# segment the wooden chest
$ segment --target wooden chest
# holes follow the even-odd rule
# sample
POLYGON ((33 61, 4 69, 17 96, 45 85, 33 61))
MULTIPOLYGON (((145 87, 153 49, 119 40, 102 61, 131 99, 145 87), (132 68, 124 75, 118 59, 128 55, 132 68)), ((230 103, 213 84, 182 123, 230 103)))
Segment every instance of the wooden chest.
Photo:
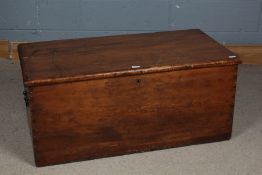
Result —
POLYGON ((28 111, 34 149, 35 161, 37 166, 43 166, 81 160, 91 159, 180 146, 225 140, 231 137, 237 72, 237 67, 240 61, 235 54, 229 51, 199 30, 180 31, 103 37, 22 44, 18 46, 25 90, 25 99, 28 111))

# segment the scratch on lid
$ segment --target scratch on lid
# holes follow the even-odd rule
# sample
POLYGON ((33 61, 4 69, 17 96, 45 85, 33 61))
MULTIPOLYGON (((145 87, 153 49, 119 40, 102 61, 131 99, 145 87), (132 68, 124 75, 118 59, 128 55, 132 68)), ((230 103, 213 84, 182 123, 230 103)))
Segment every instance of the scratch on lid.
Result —
POLYGON ((237 57, 235 55, 231 55, 227 57, 231 59, 232 59, 237 57))
POLYGON ((136 69, 142 67, 138 65, 132 65, 132 67, 131 65, 132 69, 136 69))

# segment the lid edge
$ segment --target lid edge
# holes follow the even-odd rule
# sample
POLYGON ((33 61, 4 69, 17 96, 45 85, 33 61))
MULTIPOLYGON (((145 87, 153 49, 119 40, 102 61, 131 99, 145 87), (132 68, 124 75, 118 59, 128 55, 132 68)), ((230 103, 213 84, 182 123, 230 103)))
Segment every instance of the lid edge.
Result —
POLYGON ((238 57, 231 60, 225 60, 215 61, 204 63, 193 64, 175 65, 166 66, 154 67, 139 69, 126 70, 102 73, 91 74, 83 75, 79 75, 68 77, 51 78, 36 80, 28 80, 24 81, 24 85, 29 87, 34 86, 39 86, 55 84, 66 83, 80 81, 94 80, 99 79, 112 78, 124 76, 129 76, 143 74, 157 73, 164 72, 175 71, 184 70, 188 70, 202 68, 214 67, 227 66, 241 64, 242 62, 238 57))

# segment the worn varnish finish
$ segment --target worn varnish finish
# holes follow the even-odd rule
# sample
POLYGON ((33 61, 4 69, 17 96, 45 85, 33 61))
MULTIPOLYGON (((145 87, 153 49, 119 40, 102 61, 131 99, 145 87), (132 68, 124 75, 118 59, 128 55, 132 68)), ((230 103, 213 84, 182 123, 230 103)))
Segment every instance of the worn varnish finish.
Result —
POLYGON ((231 59, 232 53, 198 30, 189 30, 187 31, 163 32, 152 34, 145 34, 59 41, 44 42, 19 45, 19 52, 28 101, 28 112, 31 117, 32 133, 36 165, 42 166, 81 160, 139 152, 229 139, 231 135, 234 106, 234 99, 236 83, 238 58, 231 59), (137 69, 131 69, 132 65, 141 66, 137 69))
POLYGON ((199 30, 189 30, 187 31, 165 32, 160 32, 151 34, 142 34, 93 38, 71 40, 44 42, 28 44, 20 44, 19 48, 19 52, 22 59, 21 63, 24 71, 24 80, 26 85, 31 86, 37 84, 43 84, 61 82, 75 81, 111 77, 141 73, 156 72, 185 69, 193 67, 205 67, 235 64, 238 60, 234 60, 228 59, 233 53, 217 43, 199 30), (136 71, 130 67, 138 65, 142 68, 136 71))
POLYGON ((243 63, 244 64, 256 64, 261 65, 262 63, 262 45, 226 45, 227 48, 236 53, 240 56, 243 63))

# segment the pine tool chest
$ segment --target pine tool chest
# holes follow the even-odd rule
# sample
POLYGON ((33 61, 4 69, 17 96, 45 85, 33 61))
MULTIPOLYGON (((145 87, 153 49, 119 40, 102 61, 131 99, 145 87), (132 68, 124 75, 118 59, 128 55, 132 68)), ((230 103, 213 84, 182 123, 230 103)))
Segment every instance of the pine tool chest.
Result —
POLYGON ((33 143, 36 166, 43 166, 76 161, 141 152, 230 139, 232 130, 237 72, 238 65, 241 61, 236 55, 199 30, 198 29, 186 30, 102 37, 28 43, 20 44, 18 48, 25 89, 24 93, 33 143))

